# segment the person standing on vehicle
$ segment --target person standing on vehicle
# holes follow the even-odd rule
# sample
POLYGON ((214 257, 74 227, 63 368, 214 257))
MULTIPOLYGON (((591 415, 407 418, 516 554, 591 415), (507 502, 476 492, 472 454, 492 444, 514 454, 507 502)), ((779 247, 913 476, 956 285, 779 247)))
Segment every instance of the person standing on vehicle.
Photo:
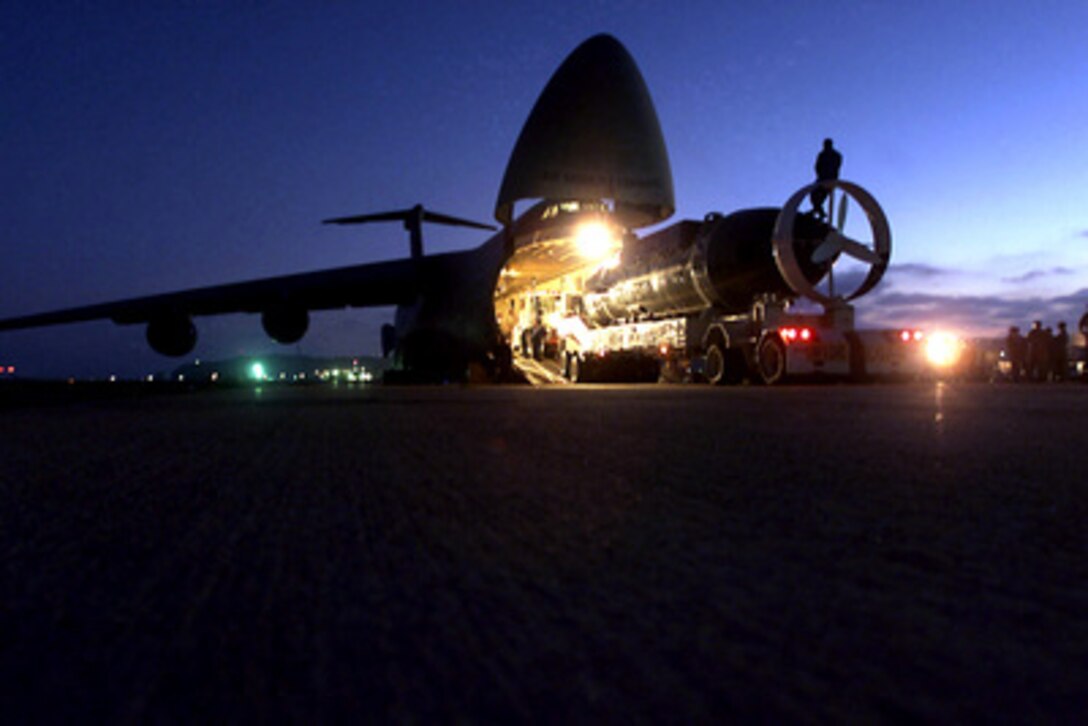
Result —
MULTIPOLYGON (((815 163, 816 181, 818 185, 822 182, 838 180, 843 158, 840 152, 834 148, 832 139, 826 138, 823 143, 823 149, 819 154, 815 163)), ((822 185, 816 187, 810 194, 813 215, 822 220, 827 219, 828 215, 822 207, 829 193, 822 185)))

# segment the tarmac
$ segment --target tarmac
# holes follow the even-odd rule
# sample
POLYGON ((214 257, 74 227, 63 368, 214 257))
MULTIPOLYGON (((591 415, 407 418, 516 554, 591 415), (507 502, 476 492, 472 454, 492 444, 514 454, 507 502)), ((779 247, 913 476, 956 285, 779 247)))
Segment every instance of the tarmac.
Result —
POLYGON ((1088 385, 905 384, 713 388, 702 386, 359 388, 276 388, 124 395, 0 397, 0 708, 6 722, 383 721, 688 721, 717 719, 803 722, 908 720, 1038 722, 1088 713, 1088 494, 1085 479, 1088 385))

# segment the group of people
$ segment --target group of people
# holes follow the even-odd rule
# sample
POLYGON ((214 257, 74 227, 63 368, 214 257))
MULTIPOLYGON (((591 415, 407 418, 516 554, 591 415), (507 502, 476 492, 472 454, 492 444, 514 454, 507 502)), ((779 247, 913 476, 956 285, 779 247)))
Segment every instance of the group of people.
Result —
POLYGON ((1017 382, 1024 378, 1033 381, 1060 381, 1068 378, 1069 346, 1069 336, 1065 321, 1058 322, 1058 330, 1055 334, 1050 327, 1043 328, 1041 321, 1035 320, 1026 336, 1022 335, 1018 326, 1010 327, 1006 340, 1006 355, 1011 367, 1011 380, 1017 382))

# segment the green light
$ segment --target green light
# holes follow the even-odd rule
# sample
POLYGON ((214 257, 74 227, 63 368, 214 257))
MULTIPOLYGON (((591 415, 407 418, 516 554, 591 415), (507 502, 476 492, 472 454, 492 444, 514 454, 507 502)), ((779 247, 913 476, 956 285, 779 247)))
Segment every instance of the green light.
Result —
POLYGON ((266 373, 263 364, 259 362, 254 362, 251 367, 251 375, 255 380, 262 381, 266 379, 266 373))

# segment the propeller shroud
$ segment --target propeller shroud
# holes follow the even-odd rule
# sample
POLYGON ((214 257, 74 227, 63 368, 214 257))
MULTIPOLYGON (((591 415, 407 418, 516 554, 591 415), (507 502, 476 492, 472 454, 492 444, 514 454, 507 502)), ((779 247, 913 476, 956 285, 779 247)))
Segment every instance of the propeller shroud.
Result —
POLYGON ((888 267, 891 251, 891 234, 886 216, 874 197, 857 184, 841 180, 828 180, 807 185, 792 195, 783 207, 777 218, 773 235, 773 251, 776 264, 783 278, 797 294, 824 305, 833 305, 858 298, 873 289, 880 281, 888 267), (835 225, 827 225, 828 232, 811 253, 811 261, 816 264, 829 264, 828 275, 833 274, 834 263, 844 255, 869 265, 868 273, 861 284, 847 295, 821 292, 803 273, 795 237, 795 224, 801 203, 816 189, 821 187, 826 191, 829 204, 833 204, 835 189, 842 192, 835 225), (844 235, 847 205, 850 198, 865 212, 872 236, 872 242, 861 242, 844 235))

